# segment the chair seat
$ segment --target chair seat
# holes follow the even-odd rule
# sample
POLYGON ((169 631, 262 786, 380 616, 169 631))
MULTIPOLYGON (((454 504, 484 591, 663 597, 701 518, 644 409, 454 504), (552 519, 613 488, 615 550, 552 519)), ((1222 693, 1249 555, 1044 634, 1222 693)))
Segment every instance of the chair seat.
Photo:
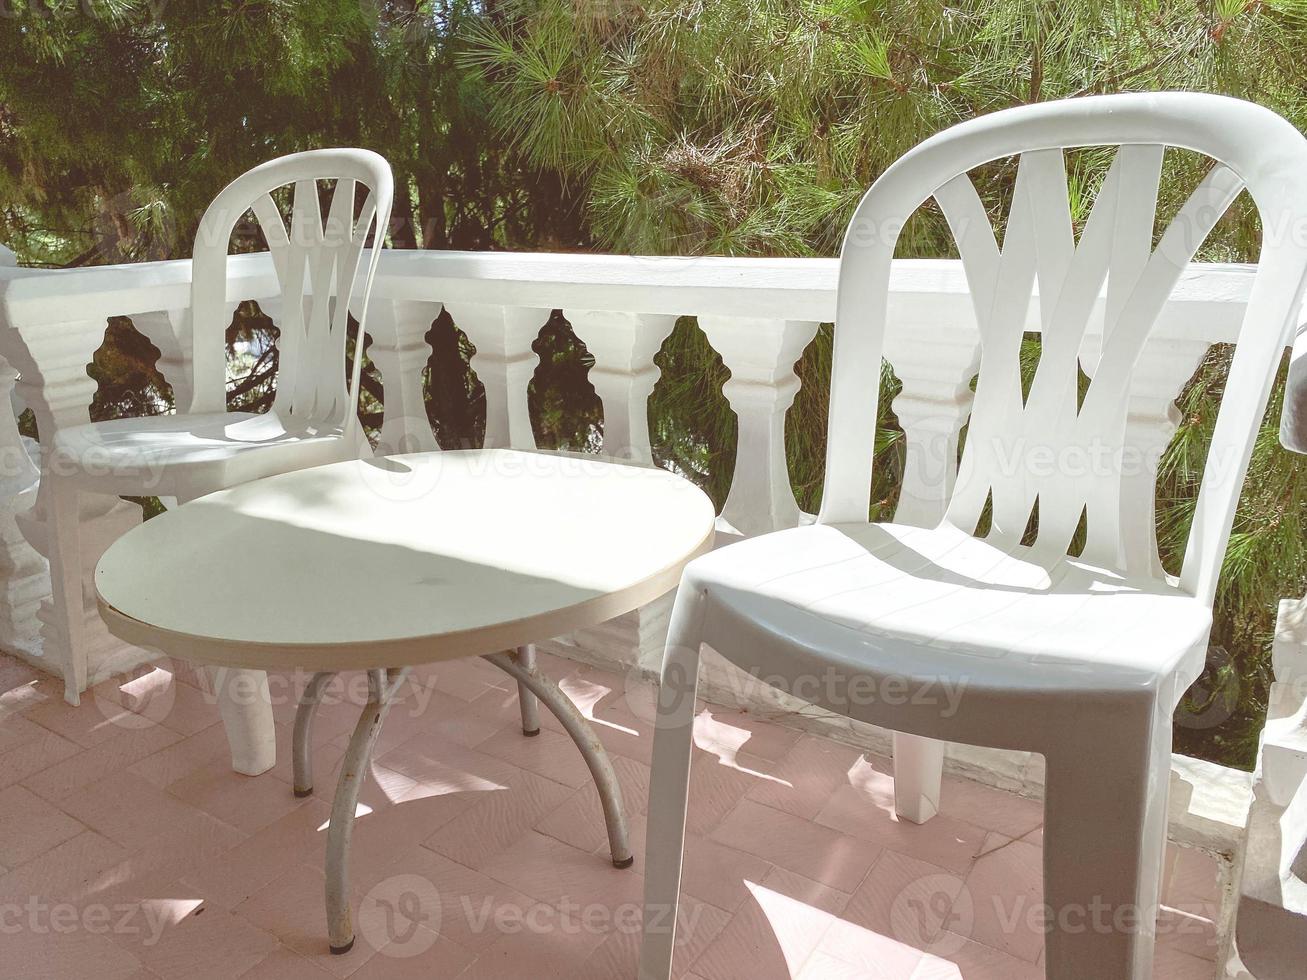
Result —
MULTIPOLYGON (((786 649, 777 663, 792 662, 796 647, 824 661, 912 676, 963 677, 980 686, 1013 689, 1111 690, 1156 685, 1163 677, 1179 681, 1182 692, 1202 669, 1211 622, 1210 609, 1194 598, 1157 580, 1133 579, 1068 558, 1040 563, 1026 547, 1006 550, 946 525, 933 529, 890 524, 811 525, 752 538, 715 551, 690 565, 687 582, 708 593, 708 634, 727 633, 750 621, 786 649), (728 614, 719 631, 711 625, 714 611, 728 614)), ((744 644, 767 660, 756 635, 744 644)))
POLYGON ((54 471, 102 492, 145 492, 189 498, 200 493, 292 469, 335 461, 355 453, 345 446, 341 427, 313 428, 285 420, 275 411, 259 414, 225 412, 189 415, 177 414, 118 419, 59 429, 55 436, 51 464, 60 468, 54 471))

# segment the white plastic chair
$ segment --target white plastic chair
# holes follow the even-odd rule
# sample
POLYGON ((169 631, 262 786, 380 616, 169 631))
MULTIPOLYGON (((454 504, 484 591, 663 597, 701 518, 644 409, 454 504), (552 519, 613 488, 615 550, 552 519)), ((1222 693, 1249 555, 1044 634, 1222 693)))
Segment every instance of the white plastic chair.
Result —
POLYGON ((891 166, 862 199, 845 238, 841 259, 826 475, 818 523, 733 544, 691 563, 677 595, 662 671, 649 814, 642 980, 665 980, 670 973, 700 646, 706 644, 743 669, 818 696, 823 707, 906 734, 896 739, 896 783, 937 800, 941 769, 931 738, 1042 753, 1047 764, 1044 852, 1044 902, 1088 928, 1051 927, 1044 959, 1049 980, 1145 980, 1150 971, 1166 821, 1172 712, 1204 666, 1214 592, 1253 438, 1298 307, 1307 265, 1307 141, 1287 122, 1259 106, 1211 95, 1170 93, 1096 97, 1016 108, 968 121, 926 140, 891 166), (1259 209, 1266 233, 1179 578, 1160 571, 1151 519, 1123 506, 1121 456, 1133 367, 1175 282, 1222 213, 1245 187, 1259 209), (934 529, 867 523, 887 285, 896 239, 905 220, 933 195, 946 216, 965 265, 980 342, 978 382, 960 471, 942 523, 934 529), (1164 146, 1195 150, 1217 162, 1154 248, 1154 214, 1164 146), (1120 146, 1078 244, 1073 237, 1062 149, 1120 146), (1021 159, 1001 250, 968 170, 1013 155, 1021 159), (1035 284, 1043 343, 1036 375, 1023 403, 1018 353, 1035 284), (1082 341, 1090 324, 1105 337, 1096 364, 1081 360, 1082 341), (1088 539, 1077 558, 1066 553, 1085 513, 1088 539), (1077 363, 1093 378, 1077 411, 1077 363), (1039 528, 1032 546, 1020 545, 1036 502, 1039 528), (993 523, 984 538, 974 535, 989 501, 993 523), (941 695, 944 683, 962 687, 956 705, 941 695), (873 698, 866 691, 912 695, 873 698))
MULTIPOLYGON (((189 408, 182 414, 112 420, 56 430, 42 481, 49 481, 49 553, 55 613, 67 627, 72 661, 66 674, 66 698, 74 704, 86 686, 85 597, 79 542, 78 493, 170 496, 181 502, 260 477, 357 457, 370 451, 356 412, 363 348, 363 320, 391 209, 394 183, 389 165, 376 153, 360 149, 324 149, 293 154, 259 165, 233 181, 218 195, 202 217, 194 248, 189 341, 192 347, 189 408), (278 384, 273 406, 265 415, 226 411, 225 331, 240 297, 228 295, 227 264, 231 237, 238 221, 252 211, 271 250, 280 292, 278 384), (345 372, 348 313, 353 309, 359 321, 351 377, 345 372), (291 225, 287 229, 271 193, 293 184, 291 225), (321 210, 319 181, 336 181, 325 220, 321 210), (367 192, 360 211, 355 212, 358 185, 367 192), (376 232, 360 278, 366 239, 376 232)), ((271 710, 247 693, 268 690, 262 671, 228 671, 220 682, 219 698, 233 743, 233 765, 242 772, 261 771, 271 765, 270 746, 238 745, 241 731, 272 737, 271 710), (224 695, 228 689, 247 691, 240 705, 224 695)))

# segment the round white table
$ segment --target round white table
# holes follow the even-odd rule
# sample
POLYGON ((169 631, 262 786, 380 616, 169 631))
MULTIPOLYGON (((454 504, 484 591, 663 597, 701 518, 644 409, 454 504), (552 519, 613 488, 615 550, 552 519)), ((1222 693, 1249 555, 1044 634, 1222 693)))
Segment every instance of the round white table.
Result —
POLYGON ((688 481, 660 469, 577 455, 479 450, 414 454, 344 462, 266 478, 200 498, 134 528, 110 546, 97 564, 95 581, 100 611, 112 634, 133 644, 204 665, 240 668, 299 668, 315 672, 299 702, 294 731, 294 789, 300 796, 311 792, 310 727, 324 687, 341 670, 368 670, 370 692, 342 764, 328 835, 326 901, 331 950, 346 953, 354 940, 347 894, 349 844, 358 796, 387 709, 411 665, 479 655, 516 677, 524 694, 524 731, 536 697, 545 702, 579 746, 601 793, 614 864, 627 868, 633 862, 617 783, 610 762, 587 721, 529 654, 533 641, 592 626, 636 608, 676 587, 685 563, 712 547, 714 510, 708 498, 688 481))

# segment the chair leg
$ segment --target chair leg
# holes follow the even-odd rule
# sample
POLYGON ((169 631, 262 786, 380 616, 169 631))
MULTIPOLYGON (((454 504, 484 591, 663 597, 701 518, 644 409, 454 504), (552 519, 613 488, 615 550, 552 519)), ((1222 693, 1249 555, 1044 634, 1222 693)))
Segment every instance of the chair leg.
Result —
POLYGON ((661 673, 652 763, 645 864, 644 929, 638 980, 669 980, 674 956, 690 770, 692 762, 694 715, 700 653, 697 629, 677 629, 675 610, 661 673))
POLYGON ((917 824, 923 824, 937 814, 940 803, 944 754, 946 743, 932 739, 896 732, 893 737, 894 790, 896 813, 904 819, 917 824))
POLYGON ((1160 712, 1155 719, 1119 718, 1111 730, 1101 726, 1076 738, 1077 752, 1047 757, 1044 847, 1044 888, 1048 927, 1045 960, 1048 980, 1148 980, 1151 976, 1161 875, 1166 839, 1171 740, 1170 716, 1160 712))
POLYGON ((311 733, 313 720, 327 686, 336 675, 334 672, 316 672, 310 679, 299 700, 293 730, 292 760, 293 766, 293 789, 295 797, 305 797, 311 795, 313 788, 312 755, 312 744, 311 733))
POLYGON ((49 495, 47 501, 47 557, 49 562, 54 617, 66 640, 65 661, 63 668, 65 683, 65 700, 72 705, 80 704, 80 694, 86 689, 88 676, 86 630, 86 610, 80 542, 79 494, 75 486, 58 478, 46 476, 49 481, 49 495))
POLYGON ((497 653, 482 657, 516 678, 520 687, 526 687, 548 707, 571 737, 581 752, 594 780, 601 800, 610 844, 610 855, 615 868, 624 869, 633 866, 634 858, 630 849, 628 830, 619 783, 606 751, 586 719, 556 683, 541 672, 534 664, 526 666, 517 654, 497 653))
MULTIPOLYGON (((539 717, 539 704, 536 696, 524 682, 518 681, 518 697, 524 737, 533 737, 539 735, 540 730, 539 717)), ((528 670, 534 670, 536 663, 535 649, 533 643, 517 648, 517 661, 528 670)))
POLYGON ((267 675, 263 670, 211 666, 207 668, 225 727, 234 771, 254 777, 274 767, 276 757, 275 729, 267 675))

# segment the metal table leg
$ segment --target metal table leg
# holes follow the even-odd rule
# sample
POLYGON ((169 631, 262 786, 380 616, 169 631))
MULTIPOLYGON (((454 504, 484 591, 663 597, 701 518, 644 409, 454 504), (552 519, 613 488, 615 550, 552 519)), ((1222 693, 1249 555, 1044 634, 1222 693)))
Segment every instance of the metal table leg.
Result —
POLYGON ((517 654, 502 652, 482 657, 511 675, 549 707, 576 744, 586 762, 595 781, 603 806, 613 864, 618 868, 631 867, 634 861, 629 843, 626 819, 622 804, 619 784, 606 751, 587 720, 554 681, 539 671, 533 660, 529 665, 517 654))
MULTIPOLYGON (((367 776, 372 751, 394 697, 408 675, 408 668, 368 670, 369 698, 360 715, 341 766, 327 837, 325 894, 330 948, 334 955, 351 951, 355 940, 348 896, 348 869, 349 851, 359 794, 367 776)), ((619 784, 605 749, 586 719, 556 683, 538 670, 532 647, 523 647, 512 653, 491 654, 483 657, 515 678, 530 697, 530 710, 523 700, 524 731, 532 719, 538 732, 537 700, 545 702, 575 742, 593 775, 603 806, 613 864, 620 869, 634 865, 619 784)), ((299 702, 294 727, 293 763, 295 795, 304 796, 312 792, 311 726, 325 690, 335 673, 321 672, 313 675, 299 702)))
POLYGON ((327 686, 336 675, 332 672, 318 672, 313 675, 301 696, 298 705, 293 728, 293 784, 295 797, 305 797, 311 795, 313 787, 311 732, 313 720, 327 686))
POLYGON ((330 949, 333 954, 343 954, 351 949, 355 941, 348 892, 348 864, 350 844, 360 790, 367 776, 372 751, 396 692, 406 677, 408 668, 368 670, 369 700, 363 709, 342 762, 341 771, 333 804, 327 838, 325 895, 330 949))
MULTIPOLYGON (((524 682, 518 681, 518 696, 524 737, 538 736, 540 729, 537 697, 524 682)), ((534 669, 536 665, 535 645, 527 645, 517 648, 516 655, 519 663, 529 669, 534 669)))

